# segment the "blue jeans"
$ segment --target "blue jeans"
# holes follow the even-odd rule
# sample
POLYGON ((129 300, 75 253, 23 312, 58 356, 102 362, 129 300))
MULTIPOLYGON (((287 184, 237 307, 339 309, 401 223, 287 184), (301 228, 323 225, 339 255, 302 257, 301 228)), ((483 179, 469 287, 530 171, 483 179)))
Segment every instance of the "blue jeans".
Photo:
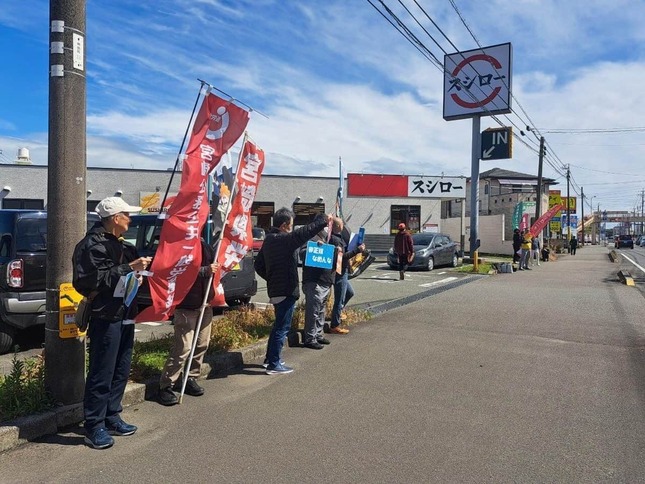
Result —
POLYGON ((134 340, 134 324, 123 325, 121 321, 91 320, 88 331, 89 341, 89 368, 85 387, 84 402, 85 429, 90 433, 98 428, 115 425, 121 420, 120 415, 122 408, 121 403, 129 376, 134 340))
POLYGON ((274 368, 278 365, 285 338, 290 329, 295 306, 296 298, 292 296, 288 296, 281 303, 274 304, 275 316, 275 320, 268 340, 266 357, 269 368, 274 368))
POLYGON ((349 281, 347 271, 341 276, 337 276, 334 285, 334 302, 331 319, 330 327, 338 327, 340 324, 340 319, 342 310, 354 295, 354 291, 349 281))

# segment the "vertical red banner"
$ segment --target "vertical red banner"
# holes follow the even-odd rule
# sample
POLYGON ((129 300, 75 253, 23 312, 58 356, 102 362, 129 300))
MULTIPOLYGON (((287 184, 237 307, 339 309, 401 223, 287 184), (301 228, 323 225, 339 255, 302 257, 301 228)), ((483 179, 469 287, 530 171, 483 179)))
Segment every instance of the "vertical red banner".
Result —
POLYGON ((183 159, 181 183, 178 194, 171 204, 162 227, 159 245, 150 270, 153 274, 148 280, 153 305, 148 307, 137 316, 137 321, 157 321, 169 319, 177 305, 183 300, 195 281, 201 262, 201 233, 209 213, 207 182, 209 173, 243 133, 249 120, 249 113, 243 109, 208 92, 203 100, 195 120, 183 159))
POLYGON ((232 271, 241 261, 252 246, 252 232, 251 209, 257 192, 265 162, 264 152, 248 139, 244 145, 242 154, 236 175, 236 189, 230 210, 227 217, 218 252, 217 258, 220 268, 213 280, 213 285, 216 291, 211 304, 215 306, 225 306, 223 291, 220 282, 222 277, 228 272, 232 271))

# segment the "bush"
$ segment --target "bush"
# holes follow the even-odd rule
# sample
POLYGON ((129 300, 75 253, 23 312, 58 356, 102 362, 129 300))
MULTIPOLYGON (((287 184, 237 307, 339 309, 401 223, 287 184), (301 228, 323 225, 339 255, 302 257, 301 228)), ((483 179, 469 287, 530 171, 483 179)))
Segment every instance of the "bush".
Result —
POLYGON ((44 411, 54 405, 54 401, 45 390, 44 379, 44 361, 43 356, 23 361, 18 359, 16 354, 14 354, 11 373, 5 376, 0 376, 0 421, 4 421, 44 411))

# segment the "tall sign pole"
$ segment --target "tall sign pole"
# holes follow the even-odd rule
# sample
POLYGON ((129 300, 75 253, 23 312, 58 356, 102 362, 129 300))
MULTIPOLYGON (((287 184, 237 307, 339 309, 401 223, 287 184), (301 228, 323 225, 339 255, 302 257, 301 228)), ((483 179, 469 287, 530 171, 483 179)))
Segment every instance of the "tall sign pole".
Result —
POLYGON ((64 322, 60 316, 60 285, 72 281, 72 255, 75 244, 84 236, 86 229, 86 81, 85 60, 86 0, 50 0, 49 109, 48 170, 47 206, 48 256, 46 286, 45 381, 46 387, 56 401, 66 405, 83 401, 85 366, 85 342, 83 337, 62 338, 64 322))
POLYGON ((470 253, 476 271, 478 264, 478 257, 479 237, 478 233, 479 221, 479 160, 481 153, 481 145, 480 122, 481 118, 478 114, 472 117, 472 140, 471 163, 471 190, 470 211, 471 215, 470 220, 470 253))
POLYGON ((479 241, 478 227, 479 223, 479 170, 480 158, 495 159, 502 157, 497 151, 504 151, 502 145, 494 142, 482 154, 481 116, 511 113, 511 72, 512 50, 510 42, 473 50, 444 55, 444 81, 443 116, 446 121, 461 119, 472 118, 471 176, 470 209, 470 252, 474 265, 474 270, 477 270, 479 241))

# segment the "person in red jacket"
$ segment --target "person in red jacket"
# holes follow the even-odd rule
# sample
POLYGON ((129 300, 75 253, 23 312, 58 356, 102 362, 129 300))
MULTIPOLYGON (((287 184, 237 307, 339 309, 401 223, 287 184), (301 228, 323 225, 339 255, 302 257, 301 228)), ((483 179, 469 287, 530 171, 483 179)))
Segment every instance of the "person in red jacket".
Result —
POLYGON ((400 280, 404 280, 405 276, 405 271, 414 258, 414 250, 412 237, 403 222, 398 225, 398 232, 395 237, 394 244, 394 251, 398 258, 398 265, 400 280))

